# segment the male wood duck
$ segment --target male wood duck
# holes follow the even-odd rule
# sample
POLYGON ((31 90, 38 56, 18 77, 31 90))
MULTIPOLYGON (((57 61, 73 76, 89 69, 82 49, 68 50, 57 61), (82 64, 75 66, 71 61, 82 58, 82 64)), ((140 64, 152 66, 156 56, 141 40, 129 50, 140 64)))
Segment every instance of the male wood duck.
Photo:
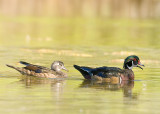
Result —
POLYGON ((41 66, 32 64, 22 61, 19 62, 24 65, 26 66, 24 67, 17 67, 6 64, 7 66, 12 68, 18 71, 22 74, 24 75, 35 76, 39 77, 52 78, 63 78, 67 77, 67 74, 61 71, 61 69, 68 71, 64 66, 64 63, 60 61, 54 61, 51 65, 51 69, 46 67, 41 66))
POLYGON ((98 80, 102 81, 106 81, 108 82, 118 80, 116 81, 127 80, 134 80, 134 72, 132 70, 133 67, 138 67, 142 69, 143 71, 143 68, 139 66, 143 66, 145 65, 141 64, 139 57, 135 55, 130 55, 132 56, 128 56, 124 61, 123 69, 122 69, 115 67, 109 67, 103 66, 105 67, 94 68, 86 67, 82 66, 74 65, 75 69, 76 69, 82 74, 85 79, 98 80))

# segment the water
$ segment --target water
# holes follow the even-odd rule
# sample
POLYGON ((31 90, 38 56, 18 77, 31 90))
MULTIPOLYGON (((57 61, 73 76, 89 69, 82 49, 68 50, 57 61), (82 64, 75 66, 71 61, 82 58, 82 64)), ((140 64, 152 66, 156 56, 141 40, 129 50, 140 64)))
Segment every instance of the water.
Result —
POLYGON ((0 41, 0 69, 0 99, 1 97, 0 106, 1 104, 0 113, 69 113, 112 113, 117 113, 121 114, 128 113, 143 113, 147 114, 154 113, 160 113, 159 106, 160 108, 160 90, 159 92, 160 84, 160 70, 159 63, 160 65, 159 32, 160 29, 154 21, 142 20, 107 20, 99 20, 77 19, 73 21, 73 19, 60 19, 62 20, 54 19, 55 20, 47 19, 37 19, 20 17, 22 18, 6 19, 1 19, 0 26, 1 24, 0 41), (113 66, 122 68, 124 58, 135 53, 140 57, 142 63, 145 64, 144 70, 135 67, 133 70, 135 74, 135 81, 131 82, 118 84, 112 83, 113 84, 85 81, 79 72, 73 68, 73 64, 90 66, 94 67, 103 66, 113 66), (51 79, 39 79, 32 77, 23 76, 16 71, 5 66, 7 64, 22 66, 17 62, 21 60, 48 67, 55 60, 60 60, 64 62, 65 66, 69 71, 68 73, 69 77, 66 79, 59 80, 51 79))

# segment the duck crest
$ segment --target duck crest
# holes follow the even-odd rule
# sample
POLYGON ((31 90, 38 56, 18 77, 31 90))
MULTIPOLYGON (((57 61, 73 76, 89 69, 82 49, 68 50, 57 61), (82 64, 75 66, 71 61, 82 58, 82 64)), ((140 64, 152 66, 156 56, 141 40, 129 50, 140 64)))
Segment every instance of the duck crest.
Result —
POLYGON ((132 69, 132 67, 133 61, 138 60, 140 59, 135 55, 130 55, 132 56, 128 56, 124 61, 123 69, 124 68, 125 69, 132 69), (129 68, 129 67, 130 67, 131 68, 129 68))
POLYGON ((123 68, 125 69, 121 69, 116 67, 105 67, 107 66, 102 67, 94 68, 82 66, 74 65, 74 68, 78 70, 83 76, 85 79, 89 79, 94 80, 94 79, 99 80, 103 80, 108 81, 115 80, 120 81, 121 79, 124 80, 134 80, 134 72, 132 70, 133 67, 138 67, 142 69, 139 65, 143 66, 145 66, 141 64, 138 56, 134 55, 130 55, 132 56, 128 56, 124 61, 124 63, 123 68))
POLYGON ((143 70, 143 68, 141 67, 140 66, 144 66, 143 64, 142 65, 138 56, 134 55, 129 56, 124 60, 124 64, 123 67, 124 69, 132 69, 133 67, 138 67, 141 68, 143 70), (141 65, 139 66, 139 65, 141 65))

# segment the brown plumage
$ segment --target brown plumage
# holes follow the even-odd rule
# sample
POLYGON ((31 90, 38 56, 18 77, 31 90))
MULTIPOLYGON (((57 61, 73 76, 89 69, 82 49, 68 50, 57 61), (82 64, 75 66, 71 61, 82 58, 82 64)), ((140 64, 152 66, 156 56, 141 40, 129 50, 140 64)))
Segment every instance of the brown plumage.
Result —
POLYGON ((138 56, 132 55, 130 56, 128 56, 124 61, 123 69, 122 69, 115 67, 104 67, 106 66, 102 67, 94 68, 82 66, 74 65, 75 69, 76 69, 82 74, 85 79, 94 80, 104 81, 108 82, 112 81, 116 82, 120 82, 122 80, 134 80, 134 72, 132 70, 133 67, 138 67, 142 69, 144 69, 139 66, 145 66, 141 64, 139 59, 138 56))
POLYGON ((45 78, 66 78, 67 76, 67 74, 61 71, 61 69, 69 71, 64 67, 64 66, 63 62, 59 61, 54 61, 51 66, 51 69, 46 67, 41 66, 32 64, 26 62, 20 61, 20 63, 26 65, 26 67, 16 67, 11 65, 7 65, 7 66, 12 68, 20 72, 21 74, 31 76, 35 76, 45 78))

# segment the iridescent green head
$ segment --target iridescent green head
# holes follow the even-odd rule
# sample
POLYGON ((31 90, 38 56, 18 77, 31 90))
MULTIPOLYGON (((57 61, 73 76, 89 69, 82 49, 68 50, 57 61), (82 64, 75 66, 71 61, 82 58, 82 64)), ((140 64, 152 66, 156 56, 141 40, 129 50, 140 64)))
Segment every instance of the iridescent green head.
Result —
POLYGON ((129 56, 124 60, 124 66, 123 67, 124 69, 132 69, 133 67, 138 67, 141 68, 143 70, 143 68, 141 67, 140 66, 144 66, 143 64, 142 65, 138 56, 134 55, 129 56), (139 65, 141 65, 139 66, 139 65))

